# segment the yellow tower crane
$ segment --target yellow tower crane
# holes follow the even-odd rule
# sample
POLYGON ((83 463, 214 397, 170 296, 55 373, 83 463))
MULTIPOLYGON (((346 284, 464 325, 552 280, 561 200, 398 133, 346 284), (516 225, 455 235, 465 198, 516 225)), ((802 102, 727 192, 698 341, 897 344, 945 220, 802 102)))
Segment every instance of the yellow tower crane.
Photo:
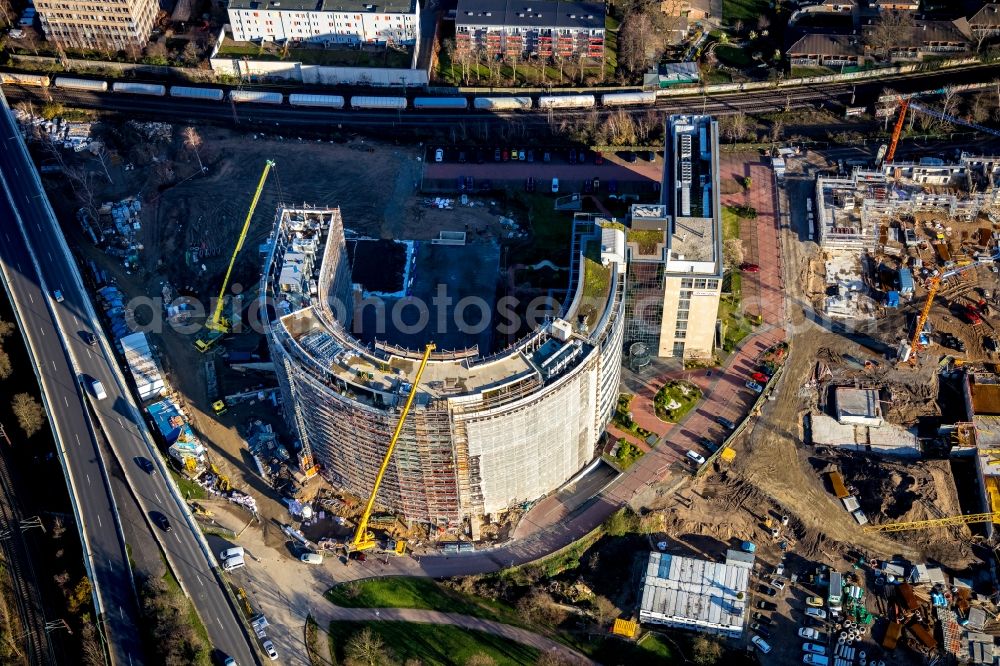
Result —
POLYGON ((231 328, 231 323, 222 314, 225 294, 237 256, 244 244, 255 209, 257 205, 269 172, 275 165, 275 161, 267 160, 252 200, 240 235, 232 255, 223 281, 220 290, 216 305, 212 315, 205 323, 206 332, 195 341, 195 346, 198 351, 204 353, 210 350, 231 328))
POLYGON ((985 513, 962 515, 919 521, 891 523, 875 525, 866 525, 862 530, 871 533, 888 533, 917 530, 922 530, 941 527, 947 527, 977 523, 994 522, 1000 522, 1000 513, 991 513, 985 513))
POLYGON ((375 480, 374 486, 367 502, 353 539, 348 545, 348 557, 351 552, 372 549, 376 544, 374 534, 368 530, 368 524, 381 483, 386 472, 400 435, 406 418, 411 408, 421 378, 431 354, 435 348, 434 343, 429 343, 426 347, 395 429, 375 480))
MULTIPOLYGON (((911 365, 915 365, 917 360, 917 352, 924 348, 920 341, 920 337, 925 326, 936 295, 940 288, 942 281, 950 277, 960 274, 966 270, 975 268, 985 261, 977 261, 948 271, 939 276, 934 276, 928 279, 928 291, 924 305, 918 318, 916 324, 911 342, 911 353, 909 361, 911 365)), ((995 258, 991 257, 990 262, 995 258)))

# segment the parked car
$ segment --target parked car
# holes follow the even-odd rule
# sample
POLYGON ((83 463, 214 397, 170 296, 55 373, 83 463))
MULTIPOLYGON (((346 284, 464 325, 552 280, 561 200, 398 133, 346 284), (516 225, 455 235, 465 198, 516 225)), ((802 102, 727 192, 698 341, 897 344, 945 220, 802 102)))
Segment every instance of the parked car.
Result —
POLYGON ((778 590, 784 590, 786 583, 782 578, 776 577, 771 580, 771 585, 778 590))
POLYGON ((719 449, 719 444, 705 437, 698 438, 698 443, 708 449, 709 451, 714 452, 719 449))
POLYGON ((520 161, 526 161, 526 152, 523 150, 519 150, 517 159, 520 161))
POLYGON ((646 157, 647 161, 652 162, 656 161, 656 152, 654 151, 647 151, 646 153, 646 157))
POLYGON ((806 615, 817 619, 824 620, 828 617, 824 610, 820 608, 811 607, 806 609, 806 615))
POLYGON ((745 386, 752 391, 759 394, 763 391, 763 386, 753 381, 746 381, 745 386))
POLYGON ((804 652, 809 653, 821 655, 825 655, 826 649, 824 646, 813 643, 803 643, 802 649, 804 652))
POLYGON ((762 594, 773 597, 777 595, 777 591, 769 586, 765 584, 759 584, 757 590, 762 594))
POLYGON ((771 636, 770 631, 766 627, 762 626, 758 623, 753 623, 751 626, 752 630, 764 638, 770 638, 771 636))
POLYGON ((309 551, 304 553, 300 555, 300 561, 307 564, 319 565, 323 563, 323 557, 321 554, 309 551))
POLYGON ((706 464, 706 459, 698 453, 688 450, 685 455, 688 459, 694 463, 699 466, 706 464))
POLYGON ((497 148, 494 153, 494 161, 499 163, 502 159, 502 154, 501 149, 497 148))
POLYGON ((273 661, 277 661, 279 657, 274 645, 272 641, 268 639, 262 643, 262 647, 270 660, 273 661))
POLYGON ((757 265, 752 263, 744 262, 739 265, 740 270, 744 272, 755 273, 760 271, 760 267, 757 265))
POLYGON ((147 458, 142 456, 137 456, 134 460, 139 468, 150 475, 156 475, 156 470, 155 466, 153 462, 147 458))
POLYGON ((505 148, 502 152, 502 159, 504 162, 509 161, 510 157, 510 152, 506 149, 505 148))
POLYGON ((729 430, 734 430, 736 426, 733 422, 721 416, 717 416, 715 419, 717 423, 721 425, 725 428, 729 430))
POLYGON ((527 152, 527 161, 532 164, 535 160, 535 158, 534 151, 529 149, 527 152))
POLYGON ((810 640, 818 640, 820 636, 820 632, 816 628, 803 627, 798 630, 798 636, 805 639, 810 640))
POLYGON ((755 621, 764 625, 772 625, 773 621, 770 617, 758 611, 753 611, 752 617, 755 621))
POLYGON ((769 380, 768 376, 760 372, 756 372, 751 375, 751 379, 756 382, 763 384, 766 384, 769 380))
POLYGON ((772 648, 765 640, 758 636, 753 636, 751 639, 752 643, 764 654, 766 654, 770 652, 772 648))
POLYGON ((575 148, 571 149, 570 148, 569 157, 569 163, 572 164, 576 164, 577 160, 577 153, 575 148))
POLYGON ((624 154, 624 158, 626 162, 631 163, 635 163, 637 159, 636 155, 633 151, 629 151, 624 154))
POLYGON ((809 654, 804 654, 802 662, 811 666, 829 666, 829 658, 823 655, 809 654))
POLYGON ((435 151, 435 162, 439 163, 443 162, 444 156, 444 150, 441 148, 437 148, 435 151))
POLYGON ((776 610, 777 608, 776 604, 772 602, 764 600, 761 600, 757 602, 756 606, 758 609, 772 611, 776 610))
POLYGON ((823 604, 823 599, 818 596, 810 596, 806 598, 806 604, 811 607, 818 608, 822 608, 823 604))
POLYGON ((548 163, 551 161, 551 155, 549 151, 545 151, 543 154, 543 162, 548 163))
POLYGON ((463 164, 467 162, 467 156, 465 151, 460 151, 458 157, 458 162, 462 164, 463 164))
POLYGON ((552 193, 558 193, 559 191, 559 179, 557 178, 552 178, 551 185, 551 189, 552 193))

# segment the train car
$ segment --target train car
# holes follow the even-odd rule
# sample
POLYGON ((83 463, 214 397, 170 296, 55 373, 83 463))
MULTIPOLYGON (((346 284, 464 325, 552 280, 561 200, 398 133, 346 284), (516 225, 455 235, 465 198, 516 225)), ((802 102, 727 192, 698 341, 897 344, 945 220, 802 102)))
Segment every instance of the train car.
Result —
POLYGON ((47 87, 51 84, 49 77, 45 75, 25 74, 20 73, 0 72, 0 84, 5 84, 26 86, 47 87))
POLYGON ((304 94, 290 94, 288 97, 289 104, 293 106, 299 106, 322 107, 337 109, 342 109, 345 105, 345 100, 344 96, 332 95, 304 94))
POLYGON ((656 94, 653 92, 635 92, 631 93, 614 93, 601 95, 601 105, 606 106, 643 105, 654 105, 656 101, 656 94))
POLYGON ((220 89, 178 86, 172 86, 170 90, 170 96, 173 97, 193 99, 199 99, 215 101, 221 101, 224 97, 224 91, 220 89))
POLYGON ((482 110, 496 111, 530 110, 532 107, 532 97, 524 96, 517 97, 478 97, 473 100, 474 108, 482 110))
POLYGON ((590 108, 595 106, 596 102, 594 95, 564 95, 562 96, 541 96, 538 100, 540 109, 590 108))
POLYGON ((231 90, 229 93, 229 98, 232 102, 243 103, 249 103, 272 104, 279 105, 283 103, 284 96, 280 93, 252 90, 231 90))
POLYGON ((157 84, 126 82, 115 82, 112 86, 112 91, 116 93, 124 93, 155 96, 163 97, 166 93, 165 86, 157 84))
POLYGON ((415 97, 413 100, 413 108, 418 109, 464 110, 468 108, 468 101, 462 97, 415 97))
POLYGON ((54 85, 58 88, 77 90, 96 91, 105 92, 109 89, 106 81, 84 79, 60 76, 55 78, 54 85))
POLYGON ((359 109, 374 109, 403 110, 407 108, 407 101, 405 97, 382 97, 360 96, 355 96, 350 98, 350 104, 352 108, 359 109))

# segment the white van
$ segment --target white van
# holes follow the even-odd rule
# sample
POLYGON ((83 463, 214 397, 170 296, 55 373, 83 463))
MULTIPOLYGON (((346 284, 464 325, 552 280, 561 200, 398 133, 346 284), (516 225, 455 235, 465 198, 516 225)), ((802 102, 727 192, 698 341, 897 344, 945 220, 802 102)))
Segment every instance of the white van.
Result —
POLYGON ((310 552, 305 552, 300 557, 300 561, 307 564, 320 565, 323 563, 323 557, 321 554, 310 552))
POLYGON ((802 660, 804 664, 808 664, 814 666, 828 666, 829 662, 829 657, 815 654, 805 654, 802 660))
POLYGON ((107 394, 103 385, 98 379, 92 379, 91 382, 91 388, 92 392, 96 399, 101 400, 107 398, 107 394))
POLYGON ((245 567, 245 562, 244 558, 241 554, 240 556, 232 557, 225 560, 222 564, 222 568, 226 571, 230 571, 244 567, 245 567))
POLYGON ((224 563, 229 559, 238 557, 242 558, 245 552, 243 547, 236 546, 219 552, 219 559, 220 563, 224 563))

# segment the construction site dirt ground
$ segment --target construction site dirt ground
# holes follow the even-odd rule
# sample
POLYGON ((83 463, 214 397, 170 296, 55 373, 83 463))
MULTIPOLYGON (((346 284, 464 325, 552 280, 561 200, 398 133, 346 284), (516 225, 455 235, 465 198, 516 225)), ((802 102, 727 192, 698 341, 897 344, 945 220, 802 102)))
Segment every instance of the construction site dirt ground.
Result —
MULTIPOLYGON (((194 152, 184 148, 180 126, 173 126, 169 138, 144 147, 145 163, 137 157, 135 147, 121 146, 118 153, 126 156, 110 166, 107 179, 99 162, 87 153, 67 154, 67 162, 93 173, 94 198, 98 203, 140 194, 143 201, 142 226, 135 239, 143 245, 139 270, 128 274, 120 261, 90 244, 74 219, 78 205, 61 180, 46 180, 51 200, 75 249, 83 260, 92 259, 112 276, 127 297, 159 297, 166 282, 177 292, 199 294, 205 302, 215 297, 266 160, 277 163, 264 186, 248 236, 235 267, 231 284, 241 286, 246 299, 254 297, 262 263, 257 248, 270 234, 277 205, 341 206, 345 227, 368 237, 425 240, 437 237, 440 231, 466 231, 471 239, 500 237, 501 227, 488 202, 446 210, 430 206, 415 190, 421 176, 420 148, 378 144, 358 138, 343 143, 302 141, 239 133, 219 128, 200 128, 200 158, 208 170, 200 176, 194 152), (202 254, 196 265, 186 265, 185 252, 194 245, 202 254), (135 168, 125 169, 129 158, 135 168)), ((281 432, 284 428, 279 408, 253 400, 235 406, 219 417, 210 411, 211 398, 274 384, 273 376, 251 373, 239 375, 217 360, 219 383, 217 395, 207 395, 204 367, 206 357, 193 348, 194 335, 178 333, 164 322, 161 330, 150 334, 168 383, 179 394, 195 429, 209 447, 213 461, 238 489, 254 491, 264 525, 287 518, 287 509, 276 494, 255 472, 239 430, 252 418, 273 424, 281 432)), ((262 340, 256 332, 246 332, 227 340, 226 345, 241 350, 255 350, 262 340)), ((284 539, 276 536, 268 545, 280 546, 284 539)), ((116 132, 115 126, 100 131, 116 132)))

